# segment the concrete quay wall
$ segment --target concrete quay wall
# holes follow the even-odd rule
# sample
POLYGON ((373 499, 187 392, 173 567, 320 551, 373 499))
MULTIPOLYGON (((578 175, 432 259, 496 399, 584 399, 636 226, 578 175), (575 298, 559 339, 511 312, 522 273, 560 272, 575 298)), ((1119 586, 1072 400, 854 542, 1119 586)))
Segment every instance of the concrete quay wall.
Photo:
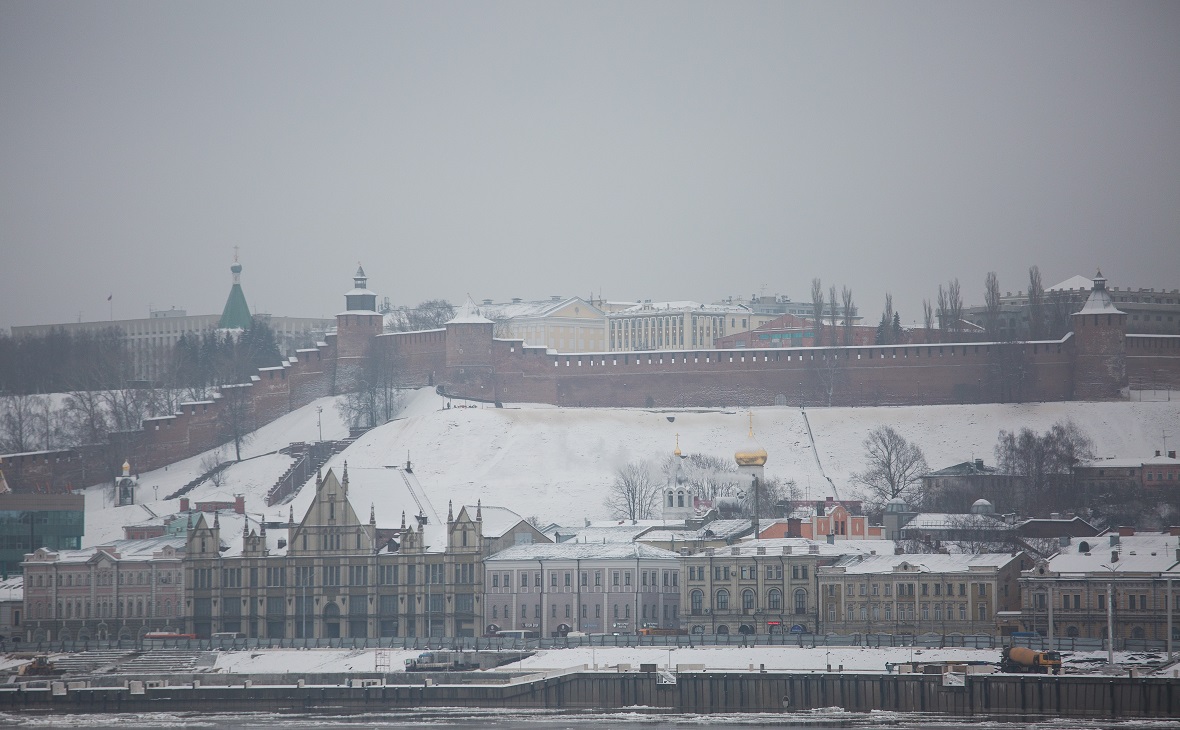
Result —
POLYGON ((89 688, 0 688, 0 712, 59 713, 197 711, 329 712, 334 713, 379 712, 412 707, 465 707, 566 710, 642 706, 681 713, 793 712, 838 706, 852 712, 886 711, 938 713, 953 716, 996 716, 1098 718, 1173 718, 1180 715, 1180 679, 1085 676, 968 676, 963 687, 944 687, 940 675, 808 674, 728 672, 681 673, 674 684, 659 684, 655 673, 579 673, 515 683, 469 685, 301 686, 193 686, 89 688))

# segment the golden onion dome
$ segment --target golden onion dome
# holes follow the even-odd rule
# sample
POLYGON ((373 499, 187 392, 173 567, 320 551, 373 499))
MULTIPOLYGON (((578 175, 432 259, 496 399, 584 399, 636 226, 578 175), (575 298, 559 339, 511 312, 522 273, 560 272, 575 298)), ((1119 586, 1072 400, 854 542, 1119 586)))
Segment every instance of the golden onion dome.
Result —
POLYGON ((747 441, 741 448, 736 451, 734 457, 738 466, 764 466, 768 457, 766 450, 755 440, 753 429, 751 412, 750 417, 750 423, 747 441))
POLYGON ((682 452, 679 446, 678 434, 676 434, 676 444, 674 452, 673 451, 674 455, 678 457, 682 456, 682 452))

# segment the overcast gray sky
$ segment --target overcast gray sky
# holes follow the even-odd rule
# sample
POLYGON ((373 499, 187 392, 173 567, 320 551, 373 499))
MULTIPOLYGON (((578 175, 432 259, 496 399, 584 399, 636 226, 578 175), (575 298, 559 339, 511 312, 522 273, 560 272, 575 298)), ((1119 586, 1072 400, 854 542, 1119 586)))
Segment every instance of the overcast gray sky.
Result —
POLYGON ((295 316, 335 315, 359 260, 375 291, 401 305, 435 297, 509 298, 601 293, 609 299, 711 299, 760 292, 806 300, 811 278, 851 287, 863 312, 875 319, 889 290, 907 322, 942 281, 960 277, 968 303, 981 301, 985 272, 995 269, 1003 290, 1025 289, 1028 265, 1039 264, 1047 285, 1101 265, 1114 286, 1180 287, 1180 2, 573 3, 17 2, 0 1, 0 326, 107 318, 111 291, 116 319, 174 305, 195 313, 220 312, 229 288, 233 246, 240 246, 245 291, 252 310, 295 316))

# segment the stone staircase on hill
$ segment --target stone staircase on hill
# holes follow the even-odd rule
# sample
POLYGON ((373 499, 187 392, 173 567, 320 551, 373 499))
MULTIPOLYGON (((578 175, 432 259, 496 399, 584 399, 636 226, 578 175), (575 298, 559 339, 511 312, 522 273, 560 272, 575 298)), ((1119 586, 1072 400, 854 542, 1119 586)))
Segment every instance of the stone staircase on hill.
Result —
POLYGON ((295 457, 295 460, 268 491, 266 496, 268 507, 280 503, 289 497, 334 455, 340 453, 359 438, 359 434, 341 440, 318 442, 309 444, 302 442, 293 443, 279 452, 295 457))
POLYGON ((86 651, 56 656, 53 660, 55 667, 69 675, 78 675, 102 673, 113 670, 120 662, 134 655, 134 652, 115 650, 97 650, 95 651, 86 651))
POLYGON ((182 649, 156 649, 141 653, 128 661, 122 662, 116 671, 120 674, 178 674, 205 671, 214 665, 217 653, 182 649))

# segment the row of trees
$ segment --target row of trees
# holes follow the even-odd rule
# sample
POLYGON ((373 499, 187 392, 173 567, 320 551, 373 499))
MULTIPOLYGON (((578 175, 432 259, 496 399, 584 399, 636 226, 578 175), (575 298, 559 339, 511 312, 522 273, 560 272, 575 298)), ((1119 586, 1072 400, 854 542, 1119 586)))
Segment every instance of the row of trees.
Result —
POLYGON ((113 328, 96 336, 54 332, 44 338, 22 337, 15 341, 22 352, 44 358, 59 351, 68 357, 67 365, 57 369, 57 375, 40 382, 56 385, 56 395, 26 393, 16 389, 0 397, 0 453, 87 447, 110 451, 106 460, 116 467, 125 457, 112 442, 112 435, 140 429, 145 418, 175 414, 181 402, 213 398, 214 386, 220 386, 222 402, 218 431, 223 443, 234 443, 236 458, 254 426, 249 388, 231 386, 246 383, 257 368, 279 365, 281 360, 273 331, 265 322, 257 321, 245 332, 209 332, 199 336, 182 335, 161 378, 153 383, 134 380, 130 355, 119 331, 113 328))
POLYGON ((1097 527, 1124 524, 1163 526, 1174 523, 1180 514, 1180 497, 1159 489, 1149 490, 1133 479, 1085 480, 1078 477, 1078 466, 1094 459, 1094 445, 1088 434, 1073 421, 1063 420, 1041 433, 1029 428, 999 431, 994 449, 996 472, 982 474, 969 480, 936 480, 942 483, 923 489, 922 476, 930 471, 922 451, 889 426, 876 427, 865 440, 865 469, 853 476, 869 514, 879 514, 890 499, 902 498, 912 510, 952 513, 965 513, 976 499, 985 498, 1001 512, 1043 517, 1055 512, 1072 512, 1088 517, 1097 527))
POLYGON ((11 394, 60 393, 86 386, 105 388, 121 387, 132 375, 132 359, 121 329, 111 327, 95 332, 70 332, 62 328, 52 329, 47 335, 14 337, 0 334, 0 392, 11 394))
POLYGON ((843 288, 838 301, 836 285, 830 285, 826 304, 822 282, 819 278, 813 278, 811 288, 811 298, 814 316, 814 337, 815 345, 847 346, 854 343, 853 330, 856 312, 852 291, 847 285, 843 288))

